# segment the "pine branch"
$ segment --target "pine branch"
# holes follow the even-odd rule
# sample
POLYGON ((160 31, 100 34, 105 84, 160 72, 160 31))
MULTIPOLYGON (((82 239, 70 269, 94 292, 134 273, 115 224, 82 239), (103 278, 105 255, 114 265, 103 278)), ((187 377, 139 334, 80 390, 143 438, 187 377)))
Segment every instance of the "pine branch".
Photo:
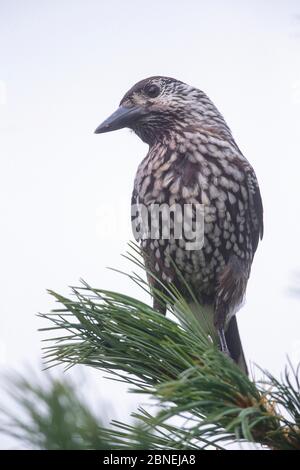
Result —
MULTIPOLYGON (((79 397, 74 384, 69 379, 59 380, 48 376, 47 381, 42 384, 32 378, 28 380, 21 376, 16 375, 6 379, 6 388, 14 403, 13 411, 4 410, 0 406, 0 434, 8 435, 20 442, 22 447, 40 450, 117 450, 150 449, 156 450, 180 448, 177 443, 180 432, 175 426, 167 425, 156 426, 153 430, 147 425, 150 421, 154 422, 154 418, 147 412, 143 410, 133 416, 137 421, 133 424, 125 424, 114 420, 110 427, 105 427, 89 408, 79 397)), ((194 448, 198 448, 195 444, 194 448)))
MULTIPOLYGON (((115 292, 92 288, 83 282, 81 287, 73 287, 71 298, 49 291, 59 304, 59 308, 40 316, 51 324, 42 331, 51 333, 51 338, 46 339, 44 354, 47 367, 63 363, 67 369, 77 364, 85 364, 108 373, 110 378, 128 383, 131 391, 149 395, 160 410, 156 416, 141 408, 133 415, 134 425, 114 421, 109 428, 102 425, 85 404, 81 402, 70 384, 53 380, 48 391, 38 384, 31 384, 29 380, 18 379, 10 388, 15 400, 24 408, 26 419, 2 411, 2 416, 6 416, 11 434, 35 448, 52 449, 225 449, 228 442, 253 442, 275 449, 300 449, 300 391, 299 368, 295 371, 290 363, 280 381, 265 371, 264 380, 257 382, 251 380, 229 359, 218 350, 214 333, 209 326, 204 330, 185 301, 174 287, 165 285, 165 294, 154 292, 175 307, 172 313, 178 318, 174 321, 161 315, 148 305, 132 297, 115 292)), ((134 244, 128 256, 138 267, 144 269, 139 257, 139 249, 134 244)), ((148 290, 148 285, 139 274, 135 273, 128 276, 143 289, 148 290)))
MULTIPOLYGON (((76 364, 84 364, 107 372, 113 377, 129 384, 132 391, 151 395, 162 410, 156 418, 141 412, 135 416, 144 424, 143 431, 146 439, 151 440, 155 434, 162 432, 168 435, 169 448, 202 448, 213 442, 215 447, 225 440, 256 442, 274 449, 300 449, 299 416, 300 403, 298 371, 289 370, 280 382, 267 372, 264 383, 254 383, 230 360, 217 350, 213 335, 207 335, 201 328, 184 300, 174 288, 168 287, 167 295, 177 307, 175 313, 180 321, 176 322, 164 317, 143 302, 119 293, 92 288, 84 282, 82 287, 72 287, 72 299, 50 291, 61 307, 42 317, 49 320, 53 325, 43 330, 56 332, 45 349, 45 359, 49 367, 55 364, 62 363, 69 367, 76 364), (185 424, 178 426, 170 424, 173 418, 186 419, 185 424)), ((114 436, 130 441, 131 426, 118 424, 125 433, 114 436)), ((131 278, 145 289, 146 285, 140 275, 134 274, 131 278)), ((134 254, 135 262, 139 265, 139 261, 134 254)))
POLYGON ((6 379, 6 385, 9 390, 9 394, 15 403, 14 411, 9 411, 0 408, 0 432, 20 441, 21 445, 33 449, 57 450, 62 449, 70 450, 87 449, 110 449, 112 443, 108 440, 104 429, 99 421, 82 401, 78 397, 71 382, 57 380, 49 377, 46 384, 41 385, 19 376, 15 376, 6 379))

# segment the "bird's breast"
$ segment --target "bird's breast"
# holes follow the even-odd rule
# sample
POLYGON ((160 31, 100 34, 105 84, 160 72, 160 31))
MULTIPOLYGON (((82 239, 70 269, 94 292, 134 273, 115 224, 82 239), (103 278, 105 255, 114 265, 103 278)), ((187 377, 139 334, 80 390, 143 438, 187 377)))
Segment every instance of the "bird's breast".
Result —
MULTIPOLYGON (((249 238, 249 222, 247 218, 248 204, 248 193, 245 184, 245 163, 237 154, 236 150, 225 145, 221 148, 214 144, 205 144, 203 142, 188 148, 183 146, 172 151, 161 151, 153 155, 148 156, 141 164, 138 170, 135 182, 135 191, 141 204, 148 208, 154 205, 160 205, 164 204, 171 207, 175 204, 181 207, 191 207, 194 215, 194 207, 201 205, 203 216, 203 244, 200 250, 188 250, 186 237, 175 239, 172 219, 170 236, 163 237, 164 219, 160 219, 160 229, 159 236, 155 239, 145 239, 142 243, 145 250, 152 254, 155 271, 164 278, 170 278, 172 271, 169 260, 170 255, 191 284, 201 285, 202 292, 208 293, 214 289, 218 273, 223 269, 231 255, 235 254, 241 259, 251 258, 252 254, 249 238)), ((188 221, 193 225, 194 219, 188 221)))
POLYGON ((202 144, 186 147, 182 145, 174 151, 166 150, 160 150, 154 153, 150 152, 138 168, 135 183, 136 190, 140 197, 147 204, 163 202, 169 203, 180 202, 186 203, 190 202, 201 203, 208 206, 212 205, 223 210, 226 198, 235 203, 235 194, 241 190, 244 177, 244 169, 239 159, 226 148, 220 154, 220 149, 211 143, 209 149, 202 144))

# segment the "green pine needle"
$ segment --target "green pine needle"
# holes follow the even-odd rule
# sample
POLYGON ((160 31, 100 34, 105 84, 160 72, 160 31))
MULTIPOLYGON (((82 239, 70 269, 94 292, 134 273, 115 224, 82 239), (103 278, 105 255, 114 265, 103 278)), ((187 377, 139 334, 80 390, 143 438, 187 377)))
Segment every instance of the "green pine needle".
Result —
MULTIPOLYGON (((278 380, 265 371, 263 381, 255 382, 249 378, 229 359, 218 350, 216 338, 213 331, 203 330, 186 301, 172 285, 164 286, 164 294, 157 291, 149 293, 161 298, 176 317, 175 321, 160 314, 147 304, 129 296, 116 292, 93 288, 83 281, 81 286, 72 288, 72 295, 68 297, 49 291, 60 306, 50 313, 40 315, 49 325, 41 330, 52 337, 45 339, 44 358, 48 368, 60 363, 68 368, 80 363, 106 372, 110 378, 128 383, 130 391, 150 395, 154 404, 159 407, 159 413, 155 417, 143 408, 133 415, 134 425, 114 421, 109 428, 103 427, 81 403, 68 387, 53 383, 52 391, 48 395, 27 382, 19 383, 20 393, 19 399, 31 417, 31 428, 19 419, 15 421, 16 426, 33 444, 42 448, 74 448, 73 430, 78 436, 80 448, 143 449, 224 449, 229 442, 253 442, 274 449, 300 449, 300 422, 299 367, 296 371, 289 363, 282 380, 278 380), (75 408, 81 417, 78 423, 70 421, 70 426, 61 428, 66 440, 56 438, 55 434, 61 413, 68 413, 57 404, 59 393, 66 394, 65 406, 75 408), (34 406, 36 398, 44 403, 55 424, 50 432, 34 406), (32 396, 23 400, 21 391, 31 390, 32 396), (35 439, 33 429, 38 431, 35 439)), ((132 243, 127 256, 139 270, 143 269, 139 248, 132 243)), ((142 274, 133 273, 128 275, 132 281, 148 292, 149 288, 142 274)), ((197 307, 202 311, 188 285, 187 287, 197 307)))

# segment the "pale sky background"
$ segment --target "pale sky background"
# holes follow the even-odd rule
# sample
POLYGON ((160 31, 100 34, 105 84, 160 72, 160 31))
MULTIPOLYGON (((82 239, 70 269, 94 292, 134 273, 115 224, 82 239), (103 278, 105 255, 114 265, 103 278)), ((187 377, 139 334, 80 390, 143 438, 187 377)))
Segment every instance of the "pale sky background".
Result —
MULTIPOLYGON (((183 1, 59 0, 0 0, 0 212, 1 216, 0 247, 1 324, 0 333, 0 371, 40 369, 42 335, 36 330, 47 324, 36 317, 37 312, 48 312, 55 305, 46 292, 46 287, 64 293, 82 277, 95 287, 114 289, 146 299, 127 279, 107 270, 106 265, 130 271, 131 267, 122 257, 128 240, 132 239, 129 214, 132 185, 137 165, 147 152, 147 146, 127 130, 95 136, 92 132, 117 106, 124 93, 137 81, 151 75, 172 76, 204 90, 219 108, 232 130, 238 145, 254 167, 260 184, 265 213, 265 236, 257 252, 247 293, 247 303, 237 315, 247 359, 277 374, 284 368, 287 353, 296 364, 300 359, 300 300, 290 295, 289 288, 299 283, 300 259, 299 144, 300 116, 300 0, 191 0, 183 1)), ((112 415, 125 420, 141 398, 126 395, 126 388, 84 368, 85 379, 80 389, 98 411, 103 403, 112 403, 112 415)), ((16 444, 2 435, 0 448, 16 444)), ((78 379, 81 373, 74 369, 69 375, 78 379)))

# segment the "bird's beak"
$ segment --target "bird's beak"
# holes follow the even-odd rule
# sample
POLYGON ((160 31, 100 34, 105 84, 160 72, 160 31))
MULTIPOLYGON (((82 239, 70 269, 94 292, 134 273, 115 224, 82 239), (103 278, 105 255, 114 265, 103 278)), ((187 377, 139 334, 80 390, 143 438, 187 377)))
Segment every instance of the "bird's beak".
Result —
POLYGON ((138 106, 130 107, 120 106, 113 114, 106 119, 103 123, 98 126, 94 132, 97 134, 104 133, 120 129, 126 127, 130 127, 134 122, 145 114, 145 112, 142 108, 138 106))

